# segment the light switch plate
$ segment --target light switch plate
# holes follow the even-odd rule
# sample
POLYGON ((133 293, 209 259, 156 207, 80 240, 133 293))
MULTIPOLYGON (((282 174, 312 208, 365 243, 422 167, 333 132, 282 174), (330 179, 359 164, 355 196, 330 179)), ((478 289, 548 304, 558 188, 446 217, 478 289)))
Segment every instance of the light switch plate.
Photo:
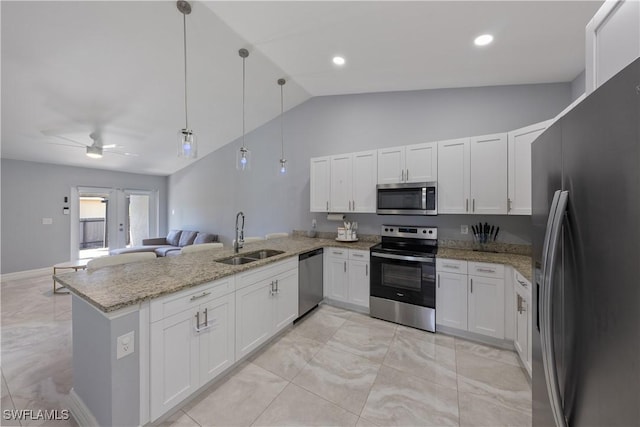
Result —
POLYGON ((134 331, 132 331, 123 335, 122 335, 117 338, 117 359, 121 359, 121 358, 134 353, 135 349, 134 345, 135 341, 135 336, 134 331))

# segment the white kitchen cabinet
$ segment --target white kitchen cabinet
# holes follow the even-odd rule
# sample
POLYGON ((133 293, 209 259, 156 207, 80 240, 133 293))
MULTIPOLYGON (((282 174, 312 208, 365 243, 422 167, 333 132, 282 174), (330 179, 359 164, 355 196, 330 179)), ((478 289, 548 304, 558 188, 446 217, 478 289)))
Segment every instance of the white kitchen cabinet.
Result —
POLYGON ((298 317, 298 263, 296 258, 267 266, 238 275, 236 297, 236 358, 241 359, 270 338, 276 333, 298 317))
POLYGON ((348 212, 375 213, 376 209, 377 152, 377 150, 331 156, 331 167, 330 208, 331 212, 348 212))
POLYGON ((507 133, 501 133, 470 138, 470 180, 471 214, 507 214, 507 133))
POLYGON ((150 348, 150 381, 151 419, 156 419, 227 368, 235 362, 235 299, 233 278, 227 278, 198 287, 194 290, 185 291, 153 301, 151 305, 150 348))
POLYGON ((605 2, 586 26, 586 67, 585 71, 586 91, 587 95, 600 86, 640 56, 640 3, 636 0, 610 0, 605 2))
POLYGON ((495 134, 483 136, 444 141, 438 142, 438 212, 450 214, 507 214, 507 134, 495 134))
POLYGON ((369 283, 370 268, 369 251, 328 248, 325 252, 325 272, 324 276, 325 280, 324 284, 325 296, 328 299, 340 302, 348 303, 362 307, 368 308, 370 292, 369 283))
POLYGON ((508 194, 507 207, 509 215, 531 215, 531 184, 532 180, 531 163, 531 145, 539 135, 543 133, 546 128, 551 125, 552 120, 542 122, 528 126, 508 133, 508 194))
POLYGON ((470 213, 469 198, 470 200, 470 138, 463 138, 459 139, 438 142, 438 214, 463 214, 470 213))
POLYGON ((514 345, 522 363, 531 377, 532 361, 532 350, 531 346, 532 336, 532 317, 530 308, 531 294, 531 283, 516 271, 514 269, 514 285, 515 311, 515 330, 514 345))
POLYGON ((436 263, 436 270, 438 275, 436 291, 436 324, 500 339, 504 339, 504 278, 505 270, 503 265, 437 258, 436 263))
POLYGON ((331 195, 330 193, 331 183, 331 157, 320 157, 318 158, 311 158, 310 163, 310 212, 330 212, 330 207, 329 203, 331 195))
POLYGON ((417 182, 429 182, 438 180, 438 144, 434 142, 417 144, 388 148, 378 150, 378 184, 404 183, 417 182))

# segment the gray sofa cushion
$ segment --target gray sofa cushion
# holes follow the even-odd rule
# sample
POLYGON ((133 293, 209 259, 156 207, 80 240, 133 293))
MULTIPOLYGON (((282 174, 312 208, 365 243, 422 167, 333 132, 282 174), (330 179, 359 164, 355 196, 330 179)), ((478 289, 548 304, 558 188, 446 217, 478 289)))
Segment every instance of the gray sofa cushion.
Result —
POLYGON ((153 252, 162 245, 148 245, 146 246, 137 246, 126 248, 114 249, 109 251, 109 255, 114 255, 130 253, 147 252, 153 252))
POLYGON ((165 246, 157 248, 153 251, 157 254, 156 255, 161 257, 168 256, 168 254, 174 251, 177 253, 179 253, 181 249, 180 247, 172 246, 165 246))
POLYGON ((179 241, 178 246, 182 247, 187 246, 193 244, 195 239, 198 232, 196 231, 187 231, 185 230, 181 233, 179 241))
POLYGON ((218 241, 218 236, 214 234, 201 232, 198 232, 198 233, 193 243, 194 244, 212 243, 218 241))
POLYGON ((183 230, 171 230, 168 234, 166 238, 167 244, 170 245, 175 246, 179 246, 180 239, 182 231, 183 230))

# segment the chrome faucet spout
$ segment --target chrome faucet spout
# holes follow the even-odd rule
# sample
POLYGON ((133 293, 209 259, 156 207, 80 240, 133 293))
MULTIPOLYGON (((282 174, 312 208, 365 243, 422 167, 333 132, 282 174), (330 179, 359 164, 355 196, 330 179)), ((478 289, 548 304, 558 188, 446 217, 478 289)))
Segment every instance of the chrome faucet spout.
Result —
POLYGON ((236 214, 235 232, 234 249, 234 253, 238 253, 240 248, 242 248, 244 244, 244 228, 245 218, 244 213, 241 211, 236 214), (241 216, 242 222, 239 228, 239 220, 241 216))

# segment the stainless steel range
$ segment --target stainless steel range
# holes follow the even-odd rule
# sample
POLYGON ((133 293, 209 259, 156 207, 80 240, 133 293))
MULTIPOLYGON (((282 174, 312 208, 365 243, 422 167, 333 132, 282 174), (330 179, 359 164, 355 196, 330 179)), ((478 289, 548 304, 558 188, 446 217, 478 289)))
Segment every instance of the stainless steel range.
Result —
POLYGON ((436 273, 435 258, 437 251, 437 227, 430 227, 383 225, 381 232, 382 239, 381 243, 372 247, 370 251, 371 274, 370 279, 370 316, 429 331, 435 332, 436 273))

